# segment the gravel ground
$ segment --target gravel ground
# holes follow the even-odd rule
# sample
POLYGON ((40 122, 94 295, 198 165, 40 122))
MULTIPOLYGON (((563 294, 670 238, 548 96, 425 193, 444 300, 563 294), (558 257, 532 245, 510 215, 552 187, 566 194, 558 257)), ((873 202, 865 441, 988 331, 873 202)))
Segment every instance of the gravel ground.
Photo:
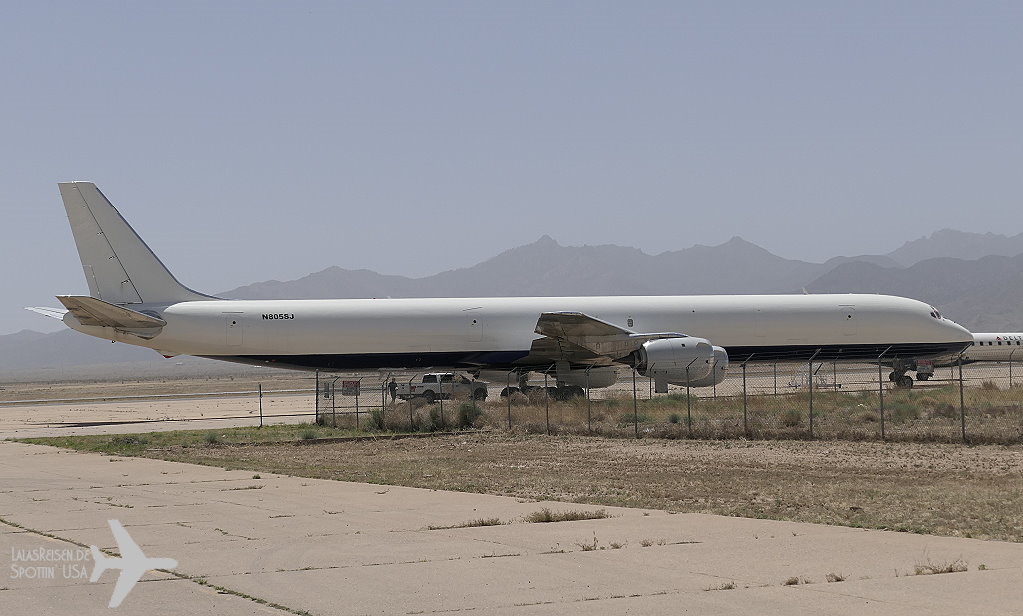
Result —
POLYGON ((1023 542, 1023 448, 1016 446, 967 446, 943 444, 816 441, 692 441, 466 433, 432 438, 250 446, 200 446, 163 448, 143 455, 226 467, 322 478, 507 495, 540 500, 557 500, 855 526, 1023 542))

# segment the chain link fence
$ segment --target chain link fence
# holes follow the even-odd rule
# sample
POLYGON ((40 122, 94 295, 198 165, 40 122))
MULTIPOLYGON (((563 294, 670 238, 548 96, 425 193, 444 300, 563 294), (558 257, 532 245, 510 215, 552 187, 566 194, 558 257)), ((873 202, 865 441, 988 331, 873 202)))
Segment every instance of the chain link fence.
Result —
POLYGON ((667 394, 654 394, 654 383, 626 368, 619 370, 619 381, 610 388, 578 389, 568 400, 554 385, 554 376, 532 373, 527 388, 507 387, 518 379, 487 383, 485 400, 462 391, 442 389, 429 399, 402 391, 396 396, 396 384, 422 381, 423 374, 410 372, 387 375, 317 375, 315 418, 318 423, 339 427, 375 431, 435 431, 475 427, 548 434, 566 433, 669 438, 827 439, 994 443, 1023 443, 1023 375, 1017 363, 982 363, 940 368, 926 381, 917 381, 912 388, 897 387, 890 379, 891 368, 883 363, 753 362, 730 365, 725 379, 714 387, 692 388, 672 386, 667 394))

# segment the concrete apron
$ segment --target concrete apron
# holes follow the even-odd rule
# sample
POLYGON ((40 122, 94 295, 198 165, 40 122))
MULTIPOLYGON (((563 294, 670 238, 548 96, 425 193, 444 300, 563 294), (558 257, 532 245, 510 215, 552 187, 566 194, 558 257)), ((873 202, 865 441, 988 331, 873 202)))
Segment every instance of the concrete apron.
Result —
POLYGON ((738 614, 904 614, 924 609, 930 615, 1023 614, 1023 546, 1017 544, 761 520, 527 500, 505 497, 290 477, 153 460, 80 453, 10 442, 0 442, 0 614, 40 613, 53 614, 423 614, 458 611, 480 614, 738 614), (92 562, 72 560, 91 545, 117 553, 108 519, 118 519, 147 556, 177 559, 173 573, 147 572, 115 611, 107 607, 119 570, 105 571, 96 583, 89 583, 92 562), (555 523, 526 523, 522 518, 545 507, 558 511, 607 511, 609 518, 555 523), (958 562, 966 564, 967 572, 917 576, 917 567, 958 562), (506 525, 449 528, 488 517, 506 525), (28 558, 39 548, 52 550, 47 561, 28 558))

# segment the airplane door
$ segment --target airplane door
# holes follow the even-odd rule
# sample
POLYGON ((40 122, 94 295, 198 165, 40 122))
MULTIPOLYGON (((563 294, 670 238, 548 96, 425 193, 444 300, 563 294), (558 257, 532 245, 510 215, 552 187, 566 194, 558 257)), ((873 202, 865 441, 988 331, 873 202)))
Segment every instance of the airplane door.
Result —
POLYGON ((468 330, 468 340, 472 342, 477 342, 482 340, 483 334, 483 320, 481 311, 478 307, 465 310, 466 323, 468 330))
POLYGON ((842 320, 842 332, 844 337, 854 337, 857 333, 857 321, 856 317, 855 306, 849 305, 844 305, 839 307, 839 316, 842 320))
POLYGON ((469 341, 481 341, 483 334, 483 325, 482 314, 469 314, 469 341))
POLYGON ((243 342, 243 321, 242 319, 243 313, 238 312, 236 313, 224 313, 226 332, 226 342, 229 347, 241 346, 243 342))

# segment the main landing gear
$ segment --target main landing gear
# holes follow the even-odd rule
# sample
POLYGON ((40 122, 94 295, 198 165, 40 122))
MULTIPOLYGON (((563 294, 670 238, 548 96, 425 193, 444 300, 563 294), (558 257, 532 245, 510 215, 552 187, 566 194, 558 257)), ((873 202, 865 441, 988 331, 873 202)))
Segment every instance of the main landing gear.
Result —
MULTIPOLYGON (((546 387, 547 396, 554 400, 561 401, 566 401, 576 397, 580 397, 585 396, 585 391, 583 387, 567 385, 546 387)), ((518 386, 504 387, 500 393, 501 398, 506 398, 510 395, 521 392, 522 393, 528 395, 532 392, 542 392, 545 388, 541 386, 532 386, 528 384, 528 373, 519 374, 518 386)))
POLYGON ((903 371, 901 373, 898 371, 894 371, 889 374, 889 380, 894 383, 897 388, 911 389, 914 385, 914 381, 912 377, 908 375, 903 371))

